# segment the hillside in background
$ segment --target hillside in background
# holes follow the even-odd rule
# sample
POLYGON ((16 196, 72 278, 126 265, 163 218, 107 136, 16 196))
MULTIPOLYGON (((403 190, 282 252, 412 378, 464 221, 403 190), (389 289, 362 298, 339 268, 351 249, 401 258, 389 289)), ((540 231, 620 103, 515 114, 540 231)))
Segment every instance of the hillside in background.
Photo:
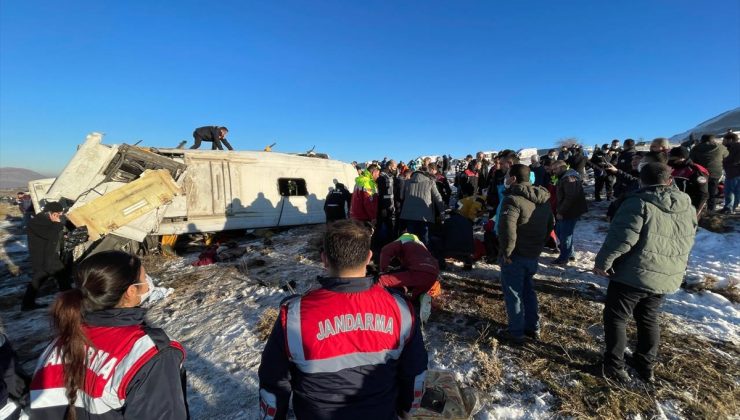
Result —
POLYGON ((30 170, 21 168, 5 167, 0 167, 0 189, 10 189, 10 188, 26 190, 28 187, 28 182, 32 180, 47 178, 46 176, 30 170))

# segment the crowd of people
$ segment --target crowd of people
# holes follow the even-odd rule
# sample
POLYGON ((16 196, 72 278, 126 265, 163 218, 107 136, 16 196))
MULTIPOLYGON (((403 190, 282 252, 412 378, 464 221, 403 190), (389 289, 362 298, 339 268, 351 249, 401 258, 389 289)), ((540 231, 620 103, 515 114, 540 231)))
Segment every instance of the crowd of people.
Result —
MULTIPOLYGON (((407 418, 423 405, 428 358, 421 330, 430 310, 429 299, 440 292, 440 272, 451 258, 461 261, 465 270, 482 258, 499 266, 508 325, 495 333, 500 340, 514 346, 539 338, 541 325, 534 280, 545 247, 559 255, 549 263, 563 267, 575 259, 574 242, 578 221, 589 209, 584 184, 592 169, 595 180, 594 201, 609 200, 609 231, 594 261, 593 274, 609 278, 603 315, 605 347, 601 372, 608 380, 622 383, 632 380, 625 366, 629 363, 642 381, 652 384, 660 339, 658 316, 665 296, 678 290, 684 275, 700 216, 715 209, 720 181, 724 176, 725 213, 735 213, 740 197, 740 145, 736 134, 727 133, 719 145, 712 134, 672 149, 666 139, 654 139, 648 152, 638 152, 632 139, 596 147, 589 158, 579 145, 569 145, 521 163, 519 154, 509 149, 488 157, 482 152, 454 163, 450 156, 402 163, 386 159, 359 168, 352 192, 338 182, 324 202, 327 221, 320 256, 327 273, 310 292, 286 298, 266 344, 259 369, 261 419, 285 419, 290 403, 297 418, 340 419, 407 418), (626 323, 633 316, 637 324, 637 346, 631 359, 625 361, 626 323), (483 226, 482 240, 474 234, 477 226, 483 226)), ((74 268, 74 286, 63 284, 51 311, 54 339, 43 353, 30 385, 30 415, 32 419, 188 418, 183 347, 160 330, 147 325, 141 306, 154 286, 137 257, 118 251, 95 253, 74 268)), ((35 293, 45 278, 58 277, 59 263, 34 257, 33 248, 59 247, 60 205, 49 202, 43 212, 29 219, 28 229, 34 275, 22 307, 36 309, 35 293)), ((0 387, 0 408, 23 388, 11 371, 13 351, 0 335, 5 380, 0 387)))

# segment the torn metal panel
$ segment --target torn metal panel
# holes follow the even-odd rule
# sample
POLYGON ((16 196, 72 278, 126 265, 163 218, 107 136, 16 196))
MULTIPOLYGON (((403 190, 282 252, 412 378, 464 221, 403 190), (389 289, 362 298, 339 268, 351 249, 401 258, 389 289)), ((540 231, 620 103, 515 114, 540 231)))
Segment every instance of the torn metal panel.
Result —
POLYGON ((104 171, 106 179, 119 182, 130 182, 138 178, 145 170, 154 169, 164 169, 168 171, 173 179, 178 179, 187 167, 184 164, 167 157, 162 156, 142 148, 123 144, 118 148, 118 152, 104 171))
POLYGON ((140 178, 105 194, 79 207, 74 208, 68 215, 69 220, 77 226, 87 226, 91 241, 95 240, 102 235, 115 231, 160 207, 171 202, 174 196, 180 194, 181 190, 167 170, 160 169, 158 170, 148 170, 142 173, 140 178))
POLYGON ((71 201, 77 200, 80 195, 94 186, 105 180, 104 170, 118 151, 118 146, 101 145, 102 133, 91 133, 86 138, 85 142, 80 146, 73 157, 46 193, 45 201, 58 201, 64 198, 71 201))

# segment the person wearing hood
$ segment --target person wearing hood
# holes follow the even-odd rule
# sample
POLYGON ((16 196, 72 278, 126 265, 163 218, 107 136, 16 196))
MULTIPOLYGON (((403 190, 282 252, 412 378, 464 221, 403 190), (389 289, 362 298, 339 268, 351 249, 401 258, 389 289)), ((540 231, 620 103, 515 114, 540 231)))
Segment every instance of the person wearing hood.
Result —
POLYGON ((558 161, 553 164, 552 171, 558 177, 557 186, 557 222, 555 227, 557 236, 560 244, 560 253, 559 257, 552 261, 552 264, 559 265, 567 265, 570 260, 575 260, 575 254, 573 248, 573 236, 576 223, 580 216, 588 211, 587 204, 581 176, 577 171, 568 168, 566 163, 562 161, 558 161))
POLYGON ((350 218, 357 221, 370 223, 375 226, 378 210, 378 191, 376 181, 381 173, 378 164, 370 164, 355 180, 355 184, 350 209, 350 218))
POLYGON ((708 212, 714 212, 716 203, 715 203, 718 192, 719 179, 722 177, 722 162, 729 154, 727 148, 721 144, 717 144, 714 140, 715 136, 711 134, 703 134, 700 139, 700 143, 691 149, 689 156, 693 162, 706 168, 709 172, 708 185, 709 196, 706 208, 708 212))
POLYGON ((676 292, 683 280, 688 261, 689 254, 694 243, 697 225, 696 213, 688 196, 672 186, 671 169, 664 164, 655 162, 644 165, 639 174, 642 188, 629 196, 620 207, 611 224, 604 242, 595 259, 594 273, 609 279, 603 317, 605 336, 605 349, 602 369, 605 377, 624 383, 630 380, 625 368, 624 352, 627 344, 626 327, 630 317, 634 317, 637 325, 637 345, 633 354, 633 366, 644 381, 653 382, 660 336, 659 314, 665 295, 676 292))
POLYGON ((697 217, 700 217, 706 206, 709 196, 708 182, 710 174, 708 170, 702 166, 694 162, 689 158, 690 154, 686 148, 682 146, 670 149, 668 164, 672 169, 673 183, 677 189, 689 195, 692 204, 696 211, 697 217))
POLYGON ((499 256, 501 267, 501 279, 508 320, 508 329, 499 331, 500 338, 521 344, 526 337, 537 338, 539 334, 539 319, 537 298, 534 289, 534 277, 538 267, 538 259, 547 238, 554 225, 553 216, 548 203, 551 194, 544 188, 530 184, 530 168, 522 164, 515 164, 508 170, 505 182, 507 186, 498 224, 499 256))
POLYGON ((51 312, 51 316, 55 331, 55 338, 42 354, 30 386, 31 402, 30 418, 35 420, 58 419, 83 419, 96 420, 119 419, 142 419, 177 420, 189 418, 186 397, 184 362, 185 352, 181 344, 170 339, 163 330, 149 326, 145 320, 146 310, 140 306, 152 292, 153 284, 138 257, 119 251, 108 251, 92 255, 79 264, 76 271, 76 283, 79 287, 58 295, 51 312))
POLYGON ((27 287, 21 306, 21 311, 28 311, 41 308, 35 301, 38 292, 42 285, 50 278, 56 279, 60 291, 68 290, 71 286, 66 272, 66 268, 61 258, 61 250, 64 227, 62 220, 64 210, 62 205, 57 202, 49 202, 44 207, 44 211, 33 217, 27 227, 28 245, 31 262, 32 274, 31 282, 27 287))
POLYGON ((440 214, 444 212, 446 207, 443 202, 442 197, 436 187, 436 181, 428 172, 422 171, 415 171, 404 185, 401 198, 403 202, 400 218, 408 232, 414 234, 420 238, 425 245, 429 244, 428 232, 430 224, 434 223, 436 216, 435 210, 440 214))

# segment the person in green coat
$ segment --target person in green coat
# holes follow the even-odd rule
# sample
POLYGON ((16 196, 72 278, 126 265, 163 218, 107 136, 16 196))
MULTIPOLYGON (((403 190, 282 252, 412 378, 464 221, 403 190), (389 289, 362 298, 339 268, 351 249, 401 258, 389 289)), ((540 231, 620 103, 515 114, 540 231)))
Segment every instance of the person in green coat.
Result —
POLYGON ((627 344, 626 327, 629 318, 634 316, 637 326, 638 343, 633 359, 633 366, 643 381, 650 382, 654 380, 653 372, 660 340, 660 329, 658 318, 665 295, 673 293, 678 290, 683 279, 696 232, 697 218, 689 196, 672 186, 671 170, 665 163, 647 163, 640 171, 641 189, 627 196, 615 215, 605 240, 595 259, 594 272, 609 279, 603 318, 606 348, 604 353, 603 372, 605 377, 626 383, 630 378, 625 369, 624 352, 627 344))

